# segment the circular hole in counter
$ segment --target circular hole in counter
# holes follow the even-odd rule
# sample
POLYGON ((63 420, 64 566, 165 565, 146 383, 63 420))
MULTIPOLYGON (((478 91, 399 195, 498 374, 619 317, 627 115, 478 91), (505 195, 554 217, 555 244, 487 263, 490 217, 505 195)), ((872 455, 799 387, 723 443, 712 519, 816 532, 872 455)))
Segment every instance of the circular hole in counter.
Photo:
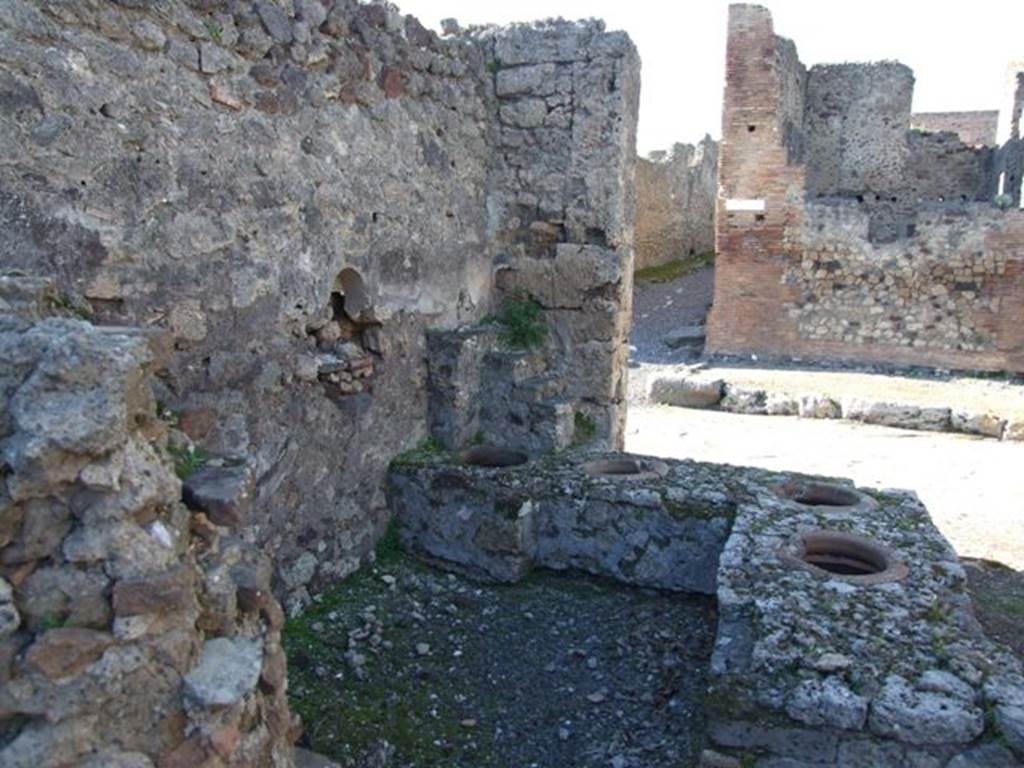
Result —
POLYGON ((663 462, 655 460, 624 457, 592 460, 581 465, 582 471, 588 475, 600 477, 627 478, 633 479, 665 476, 668 471, 668 466, 663 462))
POLYGON ((907 575, 908 569, 892 550, 875 540, 856 534, 838 531, 816 530, 801 534, 790 549, 782 551, 784 561, 831 578, 838 578, 855 583, 868 584, 901 580, 907 575))
POLYGON ((783 486, 779 490, 780 495, 795 502, 808 506, 843 507, 852 507, 858 505, 862 500, 862 496, 851 489, 839 485, 813 482, 809 483, 793 483, 783 486))
POLYGON ((460 462, 467 465, 490 468, 499 468, 516 466, 524 464, 529 460, 528 454, 522 451, 497 446, 481 445, 463 451, 460 455, 460 462))

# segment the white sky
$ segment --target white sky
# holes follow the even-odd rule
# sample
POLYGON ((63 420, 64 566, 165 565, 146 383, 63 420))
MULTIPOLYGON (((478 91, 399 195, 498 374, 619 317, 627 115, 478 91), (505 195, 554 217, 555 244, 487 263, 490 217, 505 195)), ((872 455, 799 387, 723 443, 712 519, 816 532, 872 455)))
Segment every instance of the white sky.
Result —
MULTIPOLYGON (((764 4, 772 10, 776 33, 794 40, 804 64, 896 59, 912 67, 916 76, 914 111, 953 111, 1000 108, 1006 63, 1024 57, 1024 3, 1019 0, 973 0, 967 4, 928 0, 765 0, 764 4)), ((706 133, 719 137, 728 0, 517 0, 498 3, 476 0, 395 0, 403 12, 415 14, 425 26, 438 29, 441 18, 454 17, 461 23, 503 23, 559 16, 571 19, 594 16, 605 20, 609 29, 626 29, 638 47, 643 64, 638 147, 640 154, 669 147, 674 141, 695 142, 706 133)))

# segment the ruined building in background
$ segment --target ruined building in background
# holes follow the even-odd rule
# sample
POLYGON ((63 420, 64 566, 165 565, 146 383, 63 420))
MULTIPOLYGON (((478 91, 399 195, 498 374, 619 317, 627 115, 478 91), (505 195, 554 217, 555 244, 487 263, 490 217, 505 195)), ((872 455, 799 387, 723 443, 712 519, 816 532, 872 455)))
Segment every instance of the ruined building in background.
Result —
POLYGON ((651 152, 647 159, 639 158, 637 162, 636 177, 635 264, 637 269, 661 265, 673 260, 714 251, 714 216, 717 191, 718 144, 708 135, 698 145, 675 144, 669 152, 651 152))
POLYGON ((455 31, 443 40, 389 4, 342 1, 111 3, 9 0, 0 14, 0 247, 3 373, 0 377, 0 764, 38 768, 60 764, 139 766, 287 765, 294 728, 286 704, 278 596, 291 614, 365 561, 387 522, 383 477, 389 460, 426 439, 429 425, 453 447, 490 435, 532 449, 564 447, 581 435, 598 446, 621 447, 632 266, 633 177, 640 59, 628 37, 592 20, 455 31), (549 330, 537 347, 523 353, 504 348, 495 327, 478 324, 507 297, 526 294, 549 330), (168 454, 178 458, 187 511, 168 454))
POLYGON ((900 63, 818 65, 807 69, 799 60, 793 43, 774 34, 770 12, 758 6, 733 6, 730 13, 717 217, 716 286, 706 345, 711 352, 811 357, 988 370, 1024 371, 1024 213, 1019 208, 1024 154, 1020 122, 1024 68, 1011 70, 1008 103, 1001 112, 997 145, 984 144, 993 134, 990 114, 911 116, 914 74, 900 63))

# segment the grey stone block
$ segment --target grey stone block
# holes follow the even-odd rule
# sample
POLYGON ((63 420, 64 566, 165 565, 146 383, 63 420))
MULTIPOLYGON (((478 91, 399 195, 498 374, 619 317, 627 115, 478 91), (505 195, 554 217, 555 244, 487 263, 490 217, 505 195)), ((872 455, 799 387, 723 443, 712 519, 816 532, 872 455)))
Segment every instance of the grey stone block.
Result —
POLYGON ((182 490, 184 502, 192 509, 205 512, 212 522, 220 526, 237 527, 243 525, 252 501, 255 479, 251 468, 246 465, 220 467, 203 467, 184 480, 182 490))
POLYGON ((766 750, 777 756, 803 760, 814 765, 828 765, 835 764, 838 747, 838 738, 826 730, 763 726, 752 722, 715 720, 709 723, 708 732, 713 742, 723 747, 766 750))
POLYGON ((984 719, 982 711, 971 702, 943 693, 915 688, 900 676, 889 676, 878 695, 873 699, 869 723, 872 733, 913 744, 932 744, 969 743, 984 731, 984 719))
POLYGON ((794 691, 787 706, 787 713, 793 718, 808 725, 824 726, 849 730, 857 730, 863 728, 867 717, 868 701, 865 697, 855 694, 838 677, 830 676, 823 680, 815 679, 803 681, 794 691))
POLYGON ((184 693, 199 705, 208 707, 229 705, 241 700, 244 695, 255 689, 260 674, 263 657, 263 641, 257 637, 222 637, 204 642, 198 665, 183 678, 184 693))
POLYGON ((705 330, 703 326, 684 326, 670 333, 663 337, 663 343, 671 349, 690 349, 698 351, 703 348, 705 340, 705 330))
POLYGON ((724 384, 722 380, 703 380, 685 376, 679 377, 658 377, 651 382, 649 398, 653 402, 666 405, 695 408, 710 408, 716 406, 722 398, 724 384))

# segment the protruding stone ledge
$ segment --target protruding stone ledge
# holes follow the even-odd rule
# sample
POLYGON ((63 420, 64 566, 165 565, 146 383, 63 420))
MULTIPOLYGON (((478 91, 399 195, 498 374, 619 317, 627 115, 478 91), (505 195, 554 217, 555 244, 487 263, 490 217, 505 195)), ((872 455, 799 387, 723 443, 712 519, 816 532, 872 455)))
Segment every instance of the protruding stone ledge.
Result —
POLYGON ((389 499, 404 545, 439 564, 500 581, 516 581, 533 567, 580 570, 643 586, 713 594, 717 557, 729 532, 734 507, 709 476, 699 479, 686 464, 624 454, 567 453, 508 466, 490 467, 461 463, 459 455, 441 454, 400 459, 393 464, 389 477, 389 499))

